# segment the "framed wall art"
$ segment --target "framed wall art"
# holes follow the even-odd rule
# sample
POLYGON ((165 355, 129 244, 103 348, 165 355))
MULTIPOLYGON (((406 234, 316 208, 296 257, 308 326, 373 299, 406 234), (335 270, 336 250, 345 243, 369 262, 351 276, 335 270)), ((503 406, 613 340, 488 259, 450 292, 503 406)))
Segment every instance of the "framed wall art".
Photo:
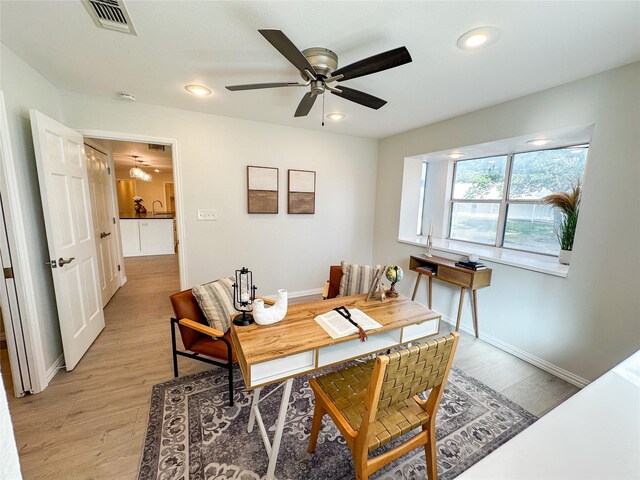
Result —
POLYGON ((288 214, 315 214, 315 195, 316 171, 293 170, 291 168, 288 172, 288 214))
POLYGON ((247 173, 248 197, 248 213, 252 214, 278 214, 278 191, 279 189, 278 176, 279 169, 271 167, 247 166, 247 173))

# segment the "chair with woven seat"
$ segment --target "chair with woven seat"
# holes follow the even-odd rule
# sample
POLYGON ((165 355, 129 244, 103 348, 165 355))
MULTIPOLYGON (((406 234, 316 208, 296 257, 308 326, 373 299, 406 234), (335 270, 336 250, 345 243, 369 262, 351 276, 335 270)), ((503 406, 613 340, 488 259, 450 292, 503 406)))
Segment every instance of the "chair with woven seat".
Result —
POLYGON ((343 436, 353 455, 357 480, 364 480, 388 463, 418 447, 425 446, 428 480, 437 480, 435 425, 436 414, 451 366, 459 337, 456 331, 449 335, 423 344, 407 348, 360 363, 311 379, 310 384, 315 396, 315 406, 308 451, 314 453, 324 413, 330 416, 343 436), (370 458, 369 453, 418 428, 422 430, 402 443, 383 453, 370 458), (417 395, 431 389, 426 401, 417 395))

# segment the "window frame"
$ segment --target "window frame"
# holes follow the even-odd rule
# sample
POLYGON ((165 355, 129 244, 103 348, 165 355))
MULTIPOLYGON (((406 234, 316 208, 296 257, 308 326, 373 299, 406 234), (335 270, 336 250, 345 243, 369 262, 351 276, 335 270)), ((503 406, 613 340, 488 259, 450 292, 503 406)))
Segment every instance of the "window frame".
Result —
POLYGON ((453 173, 451 181, 451 194, 449 200, 447 239, 457 241, 494 247, 512 251, 523 252, 554 257, 558 257, 558 254, 549 253, 512 247, 504 246, 504 237, 506 229, 507 213, 509 204, 542 205, 542 200, 524 199, 509 199, 511 187, 511 179, 514 157, 519 154, 547 151, 562 150, 581 147, 587 148, 587 154, 585 158, 585 170, 582 175, 582 179, 584 179, 590 143, 581 142, 583 143, 573 144, 563 146, 544 149, 533 149, 524 151, 489 155, 471 158, 459 159, 453 161, 453 173), (457 164, 460 162, 496 157, 503 157, 506 156, 506 160, 503 190, 501 199, 455 199, 454 197, 457 169, 457 164), (498 222, 495 240, 493 244, 455 238, 451 237, 451 233, 453 214, 453 208, 456 203, 474 203, 495 204, 499 204, 498 222))
POLYGON ((426 206, 427 196, 427 185, 429 170, 429 162, 423 160, 421 167, 421 175, 424 171, 424 180, 421 185, 420 189, 420 193, 418 213, 418 218, 416 231, 418 236, 424 235, 425 228, 425 212, 427 212, 426 206))

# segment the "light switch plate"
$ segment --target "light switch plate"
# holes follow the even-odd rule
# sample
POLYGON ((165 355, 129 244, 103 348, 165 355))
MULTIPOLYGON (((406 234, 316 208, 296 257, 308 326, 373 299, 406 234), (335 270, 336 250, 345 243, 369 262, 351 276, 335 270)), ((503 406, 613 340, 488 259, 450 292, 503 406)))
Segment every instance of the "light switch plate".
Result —
POLYGON ((202 210, 200 208, 197 212, 197 217, 198 221, 217 221, 218 218, 217 214, 217 210, 202 210))

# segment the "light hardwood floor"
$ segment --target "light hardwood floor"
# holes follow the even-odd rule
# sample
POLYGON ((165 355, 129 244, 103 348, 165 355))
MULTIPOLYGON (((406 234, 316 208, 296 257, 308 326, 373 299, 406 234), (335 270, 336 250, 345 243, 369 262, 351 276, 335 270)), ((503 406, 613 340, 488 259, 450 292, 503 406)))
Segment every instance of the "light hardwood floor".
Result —
MULTIPOLYGON (((172 378, 169 317, 173 314, 167 296, 179 290, 177 256, 172 256, 126 258, 125 264, 128 283, 116 293, 105 309, 106 327, 73 372, 60 371, 43 393, 18 399, 11 396, 12 388, 7 374, 8 366, 6 350, 2 351, 2 369, 19 450, 24 479, 97 479, 114 480, 135 479, 145 431, 151 386, 172 378)), ((537 415, 542 415, 576 392, 577 388, 463 332, 454 364, 537 415)), ((180 375, 195 373, 212 367, 187 359, 180 359, 180 375)), ((293 298, 291 303, 312 300, 320 297, 293 298)), ((453 328, 443 323, 441 329, 443 333, 453 328)))

